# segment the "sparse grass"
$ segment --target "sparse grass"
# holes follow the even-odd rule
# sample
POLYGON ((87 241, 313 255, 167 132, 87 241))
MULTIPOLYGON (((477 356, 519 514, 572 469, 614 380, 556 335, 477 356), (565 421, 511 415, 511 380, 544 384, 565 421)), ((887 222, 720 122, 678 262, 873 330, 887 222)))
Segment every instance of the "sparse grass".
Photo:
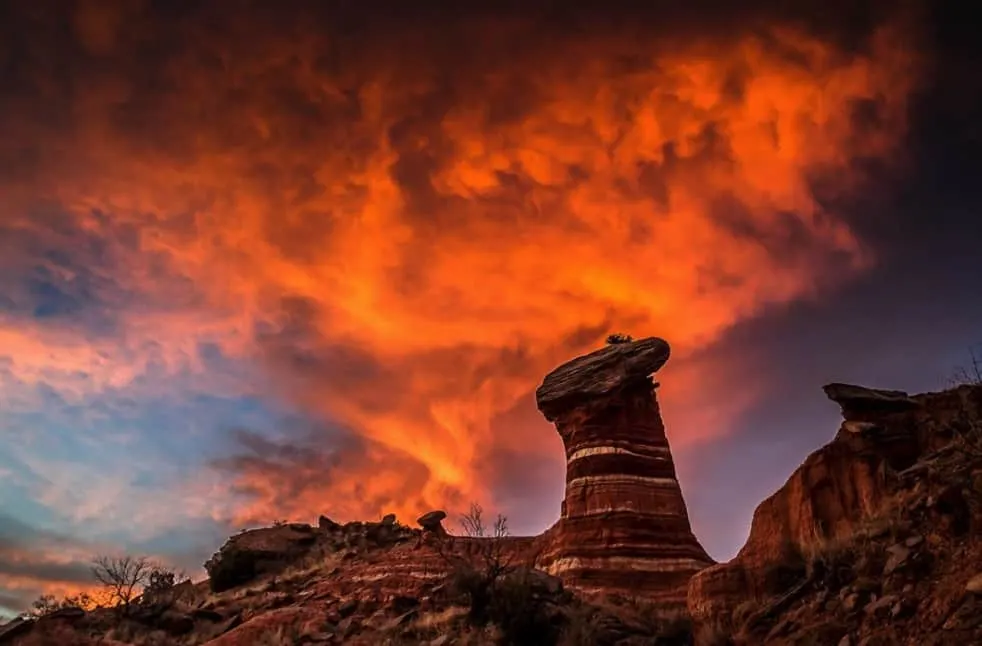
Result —
POLYGON ((133 643, 140 636, 137 629, 137 625, 131 622, 124 620, 113 627, 107 635, 110 639, 129 644, 133 643))
POLYGON ((982 459, 982 425, 964 413, 952 425, 954 436, 953 441, 957 447, 959 449, 972 459, 982 459))
POLYGON ((982 351, 977 351, 976 348, 969 348, 967 362, 961 366, 956 366, 947 383, 948 387, 953 388, 964 385, 982 385, 982 351))
POLYGON ((905 518, 904 504, 899 500, 890 500, 885 503, 877 513, 871 514, 861 520, 855 532, 850 536, 820 540, 803 554, 806 567, 805 576, 815 577, 830 589, 838 589, 860 575, 878 573, 877 565, 882 566, 882 544, 897 542, 905 538, 909 530, 909 525, 905 518))
POLYGON ((42 595, 33 602, 30 610, 21 614, 20 617, 37 619, 48 615, 59 610, 70 608, 79 608, 83 610, 90 611, 98 607, 97 600, 87 593, 83 592, 76 595, 66 595, 60 601, 53 595, 42 595))
POLYGON ((255 643, 258 646, 293 646, 301 642, 299 640, 307 634, 300 626, 292 625, 280 625, 273 629, 262 634, 255 643))
POLYGON ((247 585, 238 587, 228 591, 224 591, 220 593, 213 593, 211 599, 223 599, 237 601, 269 591, 273 583, 271 578, 262 578, 247 585))
POLYGON ((686 635, 691 635, 692 631, 691 618, 686 610, 679 608, 666 608, 648 599, 640 597, 629 597, 623 599, 622 604, 628 611, 632 619, 645 628, 650 634, 666 638, 670 637, 677 638, 686 635))
POLYGON ((614 333, 609 335, 606 339, 606 344, 611 345, 630 343, 634 340, 632 336, 620 333, 614 333))
POLYGON ((421 630, 426 631, 435 630, 460 621, 467 615, 467 608, 460 606, 451 606, 440 611, 422 614, 413 622, 413 626, 421 630))
POLYGON ((855 576, 853 569, 857 559, 857 547, 854 540, 846 539, 833 539, 819 542, 805 553, 805 576, 823 584, 827 588, 836 590, 849 583, 855 576))
POLYGON ((462 606, 452 606, 441 611, 422 613, 405 625, 391 627, 391 633, 380 638, 380 643, 396 646, 425 643, 442 635, 447 634, 459 635, 467 630, 468 623, 467 619, 468 609, 462 606))
POLYGON ((289 566, 282 571, 271 578, 270 581, 276 586, 289 586, 305 582, 311 580, 316 575, 324 571, 329 564, 334 565, 333 560, 328 560, 321 556, 317 558, 306 558, 300 562, 289 566))

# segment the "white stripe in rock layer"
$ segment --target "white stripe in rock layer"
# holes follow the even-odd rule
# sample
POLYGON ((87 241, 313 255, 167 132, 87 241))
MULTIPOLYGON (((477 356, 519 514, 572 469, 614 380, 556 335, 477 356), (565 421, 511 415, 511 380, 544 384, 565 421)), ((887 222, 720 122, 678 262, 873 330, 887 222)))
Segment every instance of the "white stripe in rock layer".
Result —
POLYGON ((645 518, 652 521, 663 520, 674 520, 679 517, 679 513, 668 513, 648 510, 638 506, 631 501, 626 505, 612 505, 593 507, 586 506, 589 510, 576 514, 575 519, 583 518, 592 516, 607 515, 614 513, 623 512, 631 513, 645 518))
POLYGON ((618 474, 603 474, 605 475, 582 476, 571 480, 567 482, 567 488, 581 485, 596 484, 640 484, 648 486, 678 486, 677 478, 661 477, 641 476, 618 474))
POLYGON ((396 576, 404 576, 408 578, 415 579, 430 580, 446 578, 447 573, 418 571, 411 571, 398 573, 392 572, 384 572, 372 574, 356 575, 350 576, 349 581, 366 583, 379 581, 396 576))
MULTIPOLYGON (((567 462, 571 462, 583 458, 596 455, 614 454, 645 458, 649 458, 653 460, 662 460, 667 458, 639 453, 623 448, 615 446, 599 446, 580 449, 574 452, 567 458, 567 462)), ((666 447, 650 447, 651 451, 669 455, 669 449, 666 447)))
POLYGON ((667 558, 663 559, 651 558, 609 557, 597 558, 566 557, 557 559, 545 568, 547 572, 554 575, 571 570, 608 570, 621 571, 628 570, 648 572, 672 572, 701 570, 712 564, 695 558, 667 558))

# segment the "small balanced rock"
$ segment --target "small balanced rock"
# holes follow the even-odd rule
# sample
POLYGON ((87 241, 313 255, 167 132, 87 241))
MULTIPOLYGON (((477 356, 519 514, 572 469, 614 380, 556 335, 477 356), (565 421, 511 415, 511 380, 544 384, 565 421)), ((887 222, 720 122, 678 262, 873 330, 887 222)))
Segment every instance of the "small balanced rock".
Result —
POLYGON ((831 383, 822 387, 827 397, 841 406, 843 417, 847 420, 856 419, 856 415, 875 413, 886 413, 907 411, 919 407, 920 403, 903 391, 875 389, 851 384, 837 383, 831 383))
POLYGON ((441 510, 434 510, 424 514, 417 519, 417 522, 423 530, 439 534, 446 533, 441 523, 447 516, 446 512, 441 510))
POLYGON ((328 517, 324 515, 320 515, 318 519, 318 527, 323 531, 329 531, 331 532, 340 530, 342 527, 342 525, 334 521, 328 517))
POLYGON ((397 524, 396 523, 397 518, 395 513, 389 513, 384 516, 381 520, 381 524, 389 526, 397 524))

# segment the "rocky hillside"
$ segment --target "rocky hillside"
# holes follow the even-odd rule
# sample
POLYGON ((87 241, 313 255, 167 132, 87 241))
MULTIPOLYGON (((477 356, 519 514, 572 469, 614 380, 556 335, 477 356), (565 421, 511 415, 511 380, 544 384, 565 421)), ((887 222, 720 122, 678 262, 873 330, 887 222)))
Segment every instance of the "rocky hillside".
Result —
POLYGON ((166 645, 247 646, 309 644, 395 645, 428 644, 432 646, 504 644, 586 646, 596 644, 684 644, 690 633, 688 621, 681 614, 664 615, 657 606, 634 598, 610 596, 598 601, 585 599, 565 587, 561 579, 531 567, 525 560, 535 539, 502 537, 458 538, 447 536, 432 514, 420 519, 425 528, 409 528, 388 517, 381 522, 337 524, 322 516, 319 526, 292 524, 254 530, 232 537, 207 564, 211 579, 194 585, 176 586, 166 598, 136 604, 125 616, 111 608, 89 612, 74 609, 59 611, 35 621, 18 621, 0 629, 0 644, 21 646, 166 645))
POLYGON ((0 628, 0 645, 168 644, 226 646, 308 644, 429 644, 435 646, 505 644, 545 646, 750 645, 874 646, 878 644, 982 644, 982 387, 963 387, 942 393, 917 395, 838 384, 826 386, 826 395, 841 406, 844 420, 833 440, 807 458, 782 488, 757 507, 747 544, 730 563, 713 564, 691 532, 651 377, 669 358, 669 347, 661 338, 614 344, 565 364, 548 375, 536 393, 539 408, 561 434, 567 459, 566 492, 556 525, 538 537, 509 537, 503 524, 470 523, 470 536, 450 536, 444 511, 427 512, 410 527, 390 515, 377 522, 337 523, 322 515, 317 525, 294 523, 246 531, 230 538, 206 564, 209 580, 177 585, 137 600, 131 607, 88 611, 65 607, 35 620, 18 620, 0 628))
POLYGON ((833 441, 808 457, 782 488, 756 508, 748 541, 734 560, 702 570, 690 580, 688 606, 705 644, 831 644, 840 646, 982 644, 982 386, 966 386, 940 393, 910 396, 905 393, 834 384, 825 387, 826 395, 841 406, 844 420, 833 441))

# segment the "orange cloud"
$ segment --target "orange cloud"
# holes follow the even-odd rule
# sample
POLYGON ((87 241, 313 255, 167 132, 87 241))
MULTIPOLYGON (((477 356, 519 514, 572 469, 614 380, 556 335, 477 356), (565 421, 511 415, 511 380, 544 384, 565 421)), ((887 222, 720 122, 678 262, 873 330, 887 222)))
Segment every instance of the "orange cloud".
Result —
MULTIPOLYGON (((84 49, 112 63, 80 67, 69 84, 36 59, 29 88, 0 123, 0 131, 24 151, 24 163, 5 176, 7 228, 30 231, 35 211, 53 203, 72 215, 74 228, 103 241, 113 255, 112 289, 157 306, 114 305, 119 337, 59 336, 57 354, 36 348, 40 338, 0 326, 0 339, 20 333, 26 341, 11 353, 28 379, 43 365, 68 372, 98 356, 112 371, 91 371, 98 387, 127 379, 150 363, 197 368, 197 342, 215 342, 229 356, 255 358, 265 364, 281 398, 359 438, 355 453, 259 460, 235 459, 238 488, 253 497, 242 518, 308 515, 314 510, 364 517, 391 510, 409 516, 428 507, 494 495, 476 475, 492 446, 508 446, 548 455, 554 438, 493 425, 557 363, 598 343, 611 330, 669 338, 686 390, 700 388, 699 372, 685 370, 686 358, 767 306, 811 297, 868 266, 874 260, 842 220, 817 201, 811 184, 819 178, 848 191, 857 184, 853 160, 893 156, 904 133, 907 97, 914 81, 914 63, 892 30, 879 30, 859 54, 786 27, 725 38, 623 39, 604 31, 511 51, 490 27, 465 26, 486 49, 456 56, 411 40, 372 50, 294 23, 274 37, 232 17, 207 37, 189 22, 155 36, 142 21, 121 32, 113 15, 95 12, 75 18, 84 49), (165 55, 152 46, 165 37, 181 45, 165 55), (44 112, 37 107, 51 98, 65 102, 44 112)), ((725 432, 730 411, 673 427, 677 446, 725 432)), ((503 35, 526 32, 503 24, 503 35)))

